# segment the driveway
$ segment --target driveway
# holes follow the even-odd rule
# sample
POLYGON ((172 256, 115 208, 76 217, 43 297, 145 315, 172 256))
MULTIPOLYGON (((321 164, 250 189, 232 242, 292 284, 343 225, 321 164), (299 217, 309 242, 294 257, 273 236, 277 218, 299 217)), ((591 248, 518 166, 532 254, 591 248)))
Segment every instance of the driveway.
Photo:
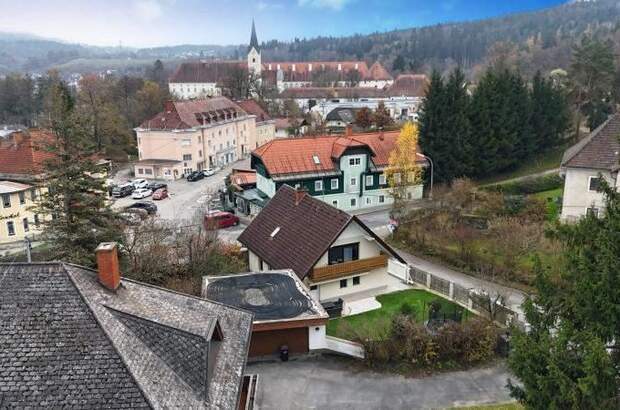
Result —
POLYGON ((245 372, 259 374, 259 384, 256 399, 257 409, 439 409, 457 406, 505 402, 510 400, 509 393, 505 386, 510 375, 503 363, 468 371, 453 372, 418 378, 406 378, 402 376, 365 371, 338 357, 323 356, 283 363, 279 362, 248 364, 245 372))

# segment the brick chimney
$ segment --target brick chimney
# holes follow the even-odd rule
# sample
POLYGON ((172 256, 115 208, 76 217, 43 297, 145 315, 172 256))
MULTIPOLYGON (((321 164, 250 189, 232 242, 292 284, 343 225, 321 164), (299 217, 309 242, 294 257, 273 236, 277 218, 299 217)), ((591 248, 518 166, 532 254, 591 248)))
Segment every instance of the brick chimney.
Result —
POLYGON ((299 205, 299 204, 307 192, 305 189, 301 188, 296 188, 295 191, 295 206, 299 205))
POLYGON ((345 132, 346 137, 352 137, 353 133, 352 127, 353 128, 352 124, 348 124, 346 127, 345 132))
POLYGON ((98 279, 101 284, 110 290, 116 291, 120 284, 120 272, 117 247, 117 242, 103 242, 95 249, 98 269, 98 279))

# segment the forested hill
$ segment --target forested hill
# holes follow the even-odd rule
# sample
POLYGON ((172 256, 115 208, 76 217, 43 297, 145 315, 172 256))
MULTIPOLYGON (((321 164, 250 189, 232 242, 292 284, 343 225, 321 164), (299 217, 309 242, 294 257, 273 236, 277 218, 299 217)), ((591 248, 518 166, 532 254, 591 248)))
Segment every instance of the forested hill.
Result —
POLYGON ((585 33, 593 33, 609 36, 617 35, 620 27, 620 0, 594 0, 573 2, 547 9, 478 21, 438 25, 383 33, 338 38, 326 37, 285 43, 274 41, 264 44, 264 57, 279 60, 290 60, 364 59, 369 61, 380 60, 390 69, 404 70, 411 69, 418 70, 432 66, 444 69, 457 64, 470 69, 483 62, 496 43, 512 43, 516 46, 512 53, 525 60, 520 63, 526 72, 528 66, 545 70, 568 66, 571 45, 585 33))

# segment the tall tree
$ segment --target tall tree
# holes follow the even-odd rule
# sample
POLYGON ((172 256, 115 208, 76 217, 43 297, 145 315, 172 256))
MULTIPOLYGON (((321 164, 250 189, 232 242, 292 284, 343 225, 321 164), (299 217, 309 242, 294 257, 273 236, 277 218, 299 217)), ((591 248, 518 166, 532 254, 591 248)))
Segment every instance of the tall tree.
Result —
POLYGON ((45 216, 43 223, 43 234, 50 247, 54 259, 89 265, 93 264, 94 250, 98 243, 112 240, 117 241, 121 239, 120 230, 115 217, 106 202, 104 178, 100 177, 100 170, 95 162, 95 147, 75 109, 75 102, 66 85, 59 83, 53 86, 49 100, 48 126, 54 135, 46 142, 43 148, 54 155, 44 163, 45 183, 47 191, 43 193, 35 208, 35 212, 45 216))
POLYGON ((369 128, 372 124, 372 113, 370 109, 366 107, 363 107, 363 108, 356 112, 355 119, 355 124, 364 130, 369 128))
POLYGON ((605 184, 604 191, 607 199, 605 213, 600 219, 592 215, 588 216, 575 225, 564 225, 556 228, 552 234, 564 245, 564 265, 559 278, 553 278, 538 265, 537 294, 524 304, 527 320, 531 327, 529 331, 515 331, 513 339, 513 350, 509 359, 509 366, 523 385, 510 385, 512 395, 530 409, 616 409, 620 407, 620 290, 620 194, 605 184))
POLYGON ((451 177, 450 173, 451 149, 448 142, 445 138, 444 127, 444 122, 446 118, 445 103, 446 105, 446 96, 445 85, 442 77, 438 70, 433 70, 428 88, 427 87, 425 98, 420 109, 419 124, 420 128, 419 137, 419 141, 422 152, 433 159, 435 167, 435 177, 437 181, 450 181, 451 177))
POLYGON ((531 94, 531 99, 532 109, 530 122, 533 134, 538 148, 544 150, 556 147, 562 143, 569 124, 569 112, 567 100, 564 91, 550 79, 545 79, 539 71, 533 78, 531 94))
POLYGON ((470 101, 467 89, 467 83, 463 72, 458 66, 450 75, 445 86, 444 110, 445 116, 443 135, 446 141, 445 146, 449 154, 446 162, 442 167, 440 178, 447 181, 451 181, 456 178, 462 177, 470 174, 475 168, 476 163, 470 141, 472 131, 470 126, 470 122, 468 117, 470 101))
POLYGON ((421 171, 417 161, 418 131, 417 125, 407 121, 402 127, 395 146, 394 150, 390 153, 388 169, 386 171, 386 175, 393 199, 394 210, 398 212, 404 205, 407 198, 408 189, 414 184, 419 182, 421 171))
POLYGON ((376 109, 373 114, 373 122, 377 128, 384 128, 393 124, 393 120, 388 109, 386 107, 382 100, 378 105, 376 109))
POLYGON ((615 71, 613 51, 613 47, 611 43, 593 39, 588 36, 584 36, 580 44, 575 46, 573 50, 573 58, 569 72, 572 85, 571 95, 578 114, 576 128, 578 135, 582 120, 582 115, 587 117, 587 123, 591 130, 604 122, 612 108, 611 103, 615 71))

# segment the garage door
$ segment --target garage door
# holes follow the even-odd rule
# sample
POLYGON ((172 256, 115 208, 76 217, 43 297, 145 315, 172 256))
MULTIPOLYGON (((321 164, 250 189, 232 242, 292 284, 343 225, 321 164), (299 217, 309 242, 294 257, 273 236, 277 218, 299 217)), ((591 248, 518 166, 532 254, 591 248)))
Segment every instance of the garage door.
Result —
POLYGON ((289 354, 307 353, 309 351, 308 340, 308 327, 278 330, 271 330, 252 333, 249 356, 251 357, 262 356, 275 355, 279 354, 280 346, 287 345, 289 348, 289 354))

